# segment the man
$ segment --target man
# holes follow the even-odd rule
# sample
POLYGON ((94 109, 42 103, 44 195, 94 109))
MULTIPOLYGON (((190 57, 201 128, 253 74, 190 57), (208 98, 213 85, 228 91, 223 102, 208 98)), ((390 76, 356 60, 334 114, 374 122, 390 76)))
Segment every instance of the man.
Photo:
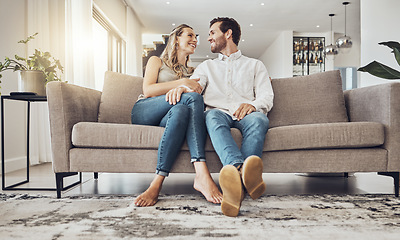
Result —
POLYGON ((269 121, 266 115, 273 105, 273 92, 268 73, 265 67, 261 61, 243 56, 238 48, 241 35, 240 26, 233 18, 214 18, 210 23, 209 35, 208 40, 211 45, 211 52, 220 54, 218 58, 201 63, 196 69, 191 78, 200 78, 199 83, 203 88, 204 101, 206 106, 205 118, 207 129, 214 147, 223 165, 220 175, 219 182, 223 192, 223 199, 221 205, 222 212, 228 216, 237 216, 244 196, 244 191, 242 183, 252 199, 256 199, 264 193, 266 187, 262 178, 263 164, 261 158, 265 137, 269 125, 269 121), (231 134, 231 128, 236 128, 240 130, 243 138, 241 148, 237 146, 231 134))

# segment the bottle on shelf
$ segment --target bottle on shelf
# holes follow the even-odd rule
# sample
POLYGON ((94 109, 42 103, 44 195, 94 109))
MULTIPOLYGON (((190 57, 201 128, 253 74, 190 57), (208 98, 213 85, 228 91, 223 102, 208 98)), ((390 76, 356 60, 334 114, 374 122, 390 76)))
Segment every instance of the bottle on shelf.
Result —
POLYGON ((311 42, 310 45, 310 50, 314 51, 315 49, 315 42, 311 42))
POLYGON ((320 54, 319 58, 318 63, 324 63, 324 60, 322 56, 322 52, 320 52, 320 54))
POLYGON ((312 52, 311 54, 310 52, 309 59, 310 64, 311 63, 315 63, 316 53, 312 52))
POLYGON ((308 56, 307 51, 304 51, 302 55, 302 63, 305 64, 308 62, 308 56))

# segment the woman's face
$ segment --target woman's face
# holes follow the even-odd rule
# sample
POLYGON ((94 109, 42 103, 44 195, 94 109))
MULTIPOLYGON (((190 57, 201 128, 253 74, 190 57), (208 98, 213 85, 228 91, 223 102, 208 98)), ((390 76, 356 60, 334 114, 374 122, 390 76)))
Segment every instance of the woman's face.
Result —
POLYGON ((197 46, 197 40, 195 32, 190 28, 184 28, 182 33, 180 37, 179 35, 177 38, 178 40, 178 51, 182 51, 188 54, 189 55, 194 53, 197 46))

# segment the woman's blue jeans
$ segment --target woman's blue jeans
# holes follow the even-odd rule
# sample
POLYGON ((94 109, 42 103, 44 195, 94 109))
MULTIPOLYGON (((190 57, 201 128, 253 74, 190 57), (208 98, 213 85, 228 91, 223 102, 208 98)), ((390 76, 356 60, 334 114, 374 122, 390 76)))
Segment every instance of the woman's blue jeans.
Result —
POLYGON ((158 156, 156 173, 163 176, 168 176, 171 169, 180 151, 186 137, 191 157, 191 162, 200 161, 205 161, 205 152, 206 130, 204 118, 204 106, 203 97, 197 93, 192 92, 182 94, 181 99, 176 105, 170 105, 165 99, 165 95, 149 98, 139 100, 133 107, 131 116, 132 124, 148 125, 165 127, 164 133, 161 139, 158 150, 158 156))
POLYGON ((237 166, 243 163, 246 158, 252 155, 256 155, 261 157, 263 149, 265 138, 269 125, 269 120, 265 114, 258 112, 253 112, 247 115, 241 121, 233 120, 231 116, 217 109, 213 109, 205 112, 205 116, 206 126, 214 148, 224 166, 231 165, 237 166), (231 134, 231 128, 235 128, 239 129, 242 135, 242 141, 241 148, 238 147, 231 134))

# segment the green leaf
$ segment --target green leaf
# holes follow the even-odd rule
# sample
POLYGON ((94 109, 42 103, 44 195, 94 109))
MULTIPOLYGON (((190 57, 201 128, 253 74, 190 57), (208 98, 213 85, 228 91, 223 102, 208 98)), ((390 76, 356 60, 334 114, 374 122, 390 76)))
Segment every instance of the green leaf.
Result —
POLYGON ((15 59, 19 61, 26 61, 26 59, 17 55, 15 55, 15 59))
POLYGON ((400 66, 400 50, 398 49, 394 49, 394 54, 397 62, 400 66))
POLYGON ((57 72, 55 70, 56 66, 51 66, 47 68, 46 67, 45 72, 53 73, 57 72))
POLYGON ((47 68, 49 67, 51 63, 50 60, 49 60, 45 57, 38 56, 37 59, 38 65, 41 66, 46 69, 47 68))
POLYGON ((37 34, 38 36, 38 32, 36 32, 36 33, 28 37, 27 39, 18 41, 18 43, 22 43, 25 44, 29 42, 30 40, 34 39, 37 34))
POLYGON ((393 80, 394 79, 400 79, 400 72, 394 69, 387 66, 376 61, 374 61, 369 64, 365 66, 358 69, 358 71, 367 72, 373 75, 381 78, 393 80))
POLYGON ((383 45, 384 45, 394 50, 394 49, 398 49, 400 52, 400 43, 398 42, 393 41, 390 41, 386 42, 381 42, 378 44, 383 45))

